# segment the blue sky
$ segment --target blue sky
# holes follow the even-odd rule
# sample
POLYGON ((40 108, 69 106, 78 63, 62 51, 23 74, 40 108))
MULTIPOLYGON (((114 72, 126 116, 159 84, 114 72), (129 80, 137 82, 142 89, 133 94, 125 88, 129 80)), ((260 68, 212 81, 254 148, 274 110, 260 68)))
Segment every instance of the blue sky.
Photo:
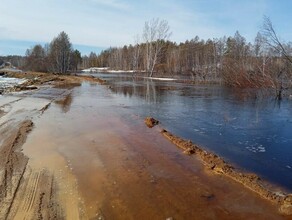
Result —
POLYGON ((292 0, 286 0, 0 0, 0 55, 16 54, 24 55, 26 50, 37 43, 45 44, 49 42, 63 30, 68 34, 75 48, 80 50, 83 54, 87 54, 91 51, 98 52, 104 48, 134 43, 135 36, 142 33, 144 22, 157 17, 168 21, 172 32, 170 40, 181 42, 193 38, 197 35, 203 39, 231 36, 238 30, 248 41, 252 41, 261 27, 264 15, 269 16, 282 39, 286 41, 292 41, 292 30, 291 26, 292 14, 292 0))

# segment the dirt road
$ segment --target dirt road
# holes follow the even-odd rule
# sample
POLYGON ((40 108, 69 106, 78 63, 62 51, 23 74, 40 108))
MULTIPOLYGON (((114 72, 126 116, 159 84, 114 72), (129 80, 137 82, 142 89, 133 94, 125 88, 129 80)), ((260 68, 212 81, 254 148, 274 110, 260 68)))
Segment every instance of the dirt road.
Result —
POLYGON ((44 88, 24 94, 17 94, 0 97, 0 156, 0 219, 289 219, 289 216, 281 216, 275 206, 234 181, 206 170, 198 158, 185 155, 171 143, 162 137, 157 128, 148 129, 143 123, 143 119, 136 115, 129 113, 128 109, 105 87, 91 82, 75 87, 44 88))

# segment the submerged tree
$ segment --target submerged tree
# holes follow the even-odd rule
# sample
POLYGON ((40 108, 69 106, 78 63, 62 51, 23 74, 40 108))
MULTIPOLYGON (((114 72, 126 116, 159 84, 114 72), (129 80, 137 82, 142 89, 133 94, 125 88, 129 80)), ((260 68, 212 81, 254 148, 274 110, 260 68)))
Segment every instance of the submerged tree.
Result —
POLYGON ((274 52, 274 58, 273 56, 274 65, 272 78, 274 82, 274 86, 276 90, 276 97, 279 101, 280 100, 282 99, 283 91, 285 88, 285 83, 287 87, 287 85, 291 76, 291 68, 292 64, 291 51, 289 48, 289 45, 285 45, 279 38, 271 21, 268 17, 265 16, 264 19, 262 30, 262 35, 266 38, 265 42, 274 52))
POLYGON ((266 41, 267 44, 272 47, 282 55, 291 63, 292 63, 291 54, 289 54, 284 45, 281 41, 277 34, 271 21, 269 17, 264 16, 264 21, 262 29, 262 33, 264 37, 265 36, 267 40, 266 41))

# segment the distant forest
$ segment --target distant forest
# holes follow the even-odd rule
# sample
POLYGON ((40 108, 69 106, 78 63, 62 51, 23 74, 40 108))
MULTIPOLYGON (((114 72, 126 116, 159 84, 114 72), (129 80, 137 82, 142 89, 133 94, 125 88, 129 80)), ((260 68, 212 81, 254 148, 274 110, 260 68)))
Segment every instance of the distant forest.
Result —
POLYGON ((237 31, 233 36, 202 40, 197 36, 180 44, 169 40, 171 33, 167 21, 158 19, 154 19, 145 23, 144 30, 141 37, 137 37, 134 45, 126 45, 122 47, 112 47, 98 54, 91 52, 89 56, 82 56, 78 50, 74 50, 67 34, 63 32, 50 43, 44 47, 37 45, 32 48, 27 50, 25 57, 16 56, 0 57, 0 62, 7 61, 11 62, 12 64, 25 70, 49 72, 61 73, 74 72, 78 70, 93 67, 108 67, 114 70, 133 70, 137 73, 147 74, 149 76, 177 76, 181 75, 188 76, 192 80, 196 82, 220 82, 230 86, 242 88, 274 88, 278 99, 282 99, 282 92, 292 85, 291 77, 292 63, 292 42, 286 43, 281 41, 276 32, 270 19, 265 16, 262 29, 257 35, 254 42, 247 42, 245 38, 237 31))

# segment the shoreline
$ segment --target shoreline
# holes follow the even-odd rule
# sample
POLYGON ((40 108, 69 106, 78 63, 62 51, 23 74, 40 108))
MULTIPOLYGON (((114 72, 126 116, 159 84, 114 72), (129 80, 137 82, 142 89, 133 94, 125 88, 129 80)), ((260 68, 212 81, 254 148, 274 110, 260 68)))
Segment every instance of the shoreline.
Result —
MULTIPOLYGON (((139 117, 134 117, 135 124, 124 120, 111 105, 106 108, 92 108, 93 100, 99 106, 96 99, 101 96, 101 100, 111 101, 108 88, 88 87, 98 97, 92 97, 91 101, 83 103, 80 98, 74 101, 74 97, 78 96, 78 92, 74 95, 73 91, 81 91, 80 87, 83 80, 105 85, 105 81, 87 76, 61 76, 29 73, 24 75, 30 83, 24 86, 36 86, 41 95, 46 85, 62 91, 62 93, 51 93, 48 99, 30 107, 25 114, 25 118, 30 118, 32 124, 28 124, 24 136, 29 136, 21 141, 18 136, 8 132, 13 138, 12 142, 19 143, 18 149, 12 149, 11 153, 24 150, 24 156, 29 162, 22 164, 23 174, 19 176, 20 180, 16 187, 16 195, 12 199, 8 213, 10 217, 16 212, 18 216, 25 215, 32 218, 36 208, 38 217, 51 217, 55 215, 61 218, 79 216, 80 220, 96 216, 102 219, 110 219, 117 217, 130 219, 138 216, 168 218, 185 218, 198 215, 204 218, 211 218, 212 214, 218 217, 251 217, 255 218, 262 213, 270 219, 278 219, 273 206, 258 198, 243 187, 214 175, 210 177, 200 167, 204 168, 206 162, 182 155, 173 145, 179 146, 188 153, 203 154, 212 161, 206 166, 215 171, 232 169, 222 159, 213 154, 205 154, 205 151, 197 149, 195 145, 163 130, 162 134, 164 138, 155 130, 146 128, 139 117), (33 191, 30 209, 24 213, 18 211, 17 205, 27 207, 25 193, 33 191), (239 207, 230 206, 236 198, 239 207), (60 143, 70 146, 59 149, 60 143), (74 108, 70 110, 71 102, 75 102, 74 108), (244 204, 247 198, 252 204, 244 204), (80 155, 86 155, 84 162, 80 155), (47 189, 46 180, 51 184, 47 189), (108 145, 117 147, 108 149, 108 145), (60 104, 61 110, 56 110, 60 104), (257 208, 263 211, 257 213, 257 208), (67 195, 68 187, 71 192, 67 195), (211 215, 205 213, 207 209, 211 215), (63 129, 57 130, 60 125, 63 129), (63 180, 64 175, 69 177, 63 180), (240 206, 247 207, 241 210, 240 206), (45 163, 45 168, 40 164, 45 163), (51 209, 46 210, 49 205, 51 209), (85 111, 84 115, 79 115, 85 111)), ((14 100, 8 102, 11 107, 14 103, 17 108, 2 121, 12 127, 7 121, 13 116, 22 123, 23 115, 18 116, 17 104, 21 99, 16 96, 14 100)), ((25 106, 36 101, 29 93, 25 96, 28 100, 19 106, 25 106)), ((11 173, 11 179, 20 174, 17 169, 11 173)), ((0 135, 5 135, 5 128, 0 126, 0 135)), ((14 186, 12 182, 6 181, 7 185, 14 186)), ((8 205, 12 197, 6 197, 8 205)), ((250 178, 256 178, 251 174, 250 178)), ((122 106, 121 111, 125 110, 122 106)))
POLYGON ((3 76, 11 78, 23 79, 27 80, 26 81, 20 84, 4 89, 3 95, 8 93, 24 91, 35 90, 44 85, 61 86, 80 86, 82 81, 95 82, 99 83, 100 84, 104 84, 107 82, 106 81, 96 77, 94 77, 87 75, 80 75, 76 74, 72 75, 62 75, 49 73, 31 72, 21 72, 23 73, 15 72, 8 72, 3 76))
POLYGON ((176 136, 164 129, 162 129, 161 134, 172 143, 179 148, 182 149, 184 154, 191 155, 193 154, 197 156, 201 159, 203 163, 208 169, 213 171, 214 173, 223 175, 241 184, 245 187, 251 190, 259 195, 264 198, 278 205, 280 213, 286 215, 292 215, 292 195, 291 193, 275 191, 266 187, 264 183, 269 183, 269 182, 261 180, 259 176, 253 173, 246 173, 242 172, 226 162, 222 158, 215 154, 202 149, 201 147, 193 143, 189 140, 185 140, 177 136, 176 136))

